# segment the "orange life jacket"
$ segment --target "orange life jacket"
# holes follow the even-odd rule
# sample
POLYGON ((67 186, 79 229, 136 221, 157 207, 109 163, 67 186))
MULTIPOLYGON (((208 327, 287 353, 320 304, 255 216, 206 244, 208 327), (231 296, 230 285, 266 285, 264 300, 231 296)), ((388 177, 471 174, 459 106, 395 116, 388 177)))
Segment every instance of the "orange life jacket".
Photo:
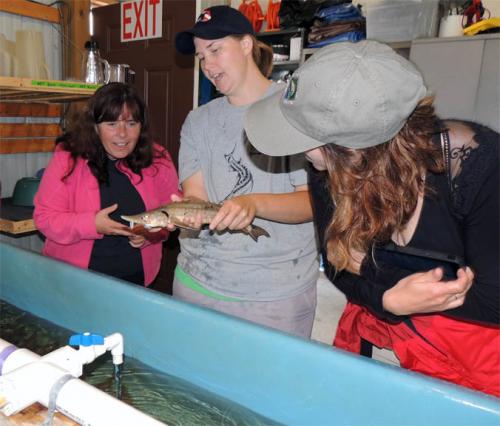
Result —
POLYGON ((247 0, 243 0, 238 9, 243 15, 245 15, 252 25, 253 29, 257 34, 259 32, 262 26, 264 20, 264 16, 260 5, 258 0, 251 0, 247 2, 247 0))
POLYGON ((276 30, 280 29, 279 13, 281 2, 280 0, 269 0, 266 16, 267 26, 267 31, 276 30))

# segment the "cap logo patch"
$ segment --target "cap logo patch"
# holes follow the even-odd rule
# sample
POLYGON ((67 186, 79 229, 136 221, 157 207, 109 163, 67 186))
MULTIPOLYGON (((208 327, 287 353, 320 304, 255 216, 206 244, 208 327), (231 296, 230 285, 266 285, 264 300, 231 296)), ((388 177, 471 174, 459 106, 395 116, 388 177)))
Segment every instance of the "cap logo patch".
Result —
POLYGON ((206 9, 200 14, 196 22, 196 23, 201 22, 207 22, 212 19, 211 15, 211 11, 208 9, 206 9))
POLYGON ((298 87, 298 77, 296 76, 292 76, 289 81, 286 89, 284 93, 284 98, 283 98, 285 103, 291 103, 295 100, 298 87))

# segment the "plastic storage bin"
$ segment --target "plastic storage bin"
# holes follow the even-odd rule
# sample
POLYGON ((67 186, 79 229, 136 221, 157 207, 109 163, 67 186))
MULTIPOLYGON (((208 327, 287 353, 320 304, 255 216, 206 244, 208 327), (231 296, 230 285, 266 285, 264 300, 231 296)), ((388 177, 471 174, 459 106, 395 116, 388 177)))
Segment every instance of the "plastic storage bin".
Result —
POLYGON ((436 36, 438 27, 438 10, 439 0, 378 0, 366 1, 363 4, 363 8, 366 18, 367 38, 384 42, 393 42, 408 41, 419 38, 428 38, 436 36))

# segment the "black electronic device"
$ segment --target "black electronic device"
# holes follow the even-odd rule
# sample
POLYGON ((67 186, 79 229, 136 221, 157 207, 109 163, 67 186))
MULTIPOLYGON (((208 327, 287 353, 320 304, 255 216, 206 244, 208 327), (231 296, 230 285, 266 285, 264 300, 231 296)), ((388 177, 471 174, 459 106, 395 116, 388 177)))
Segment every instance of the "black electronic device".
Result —
POLYGON ((443 268, 443 280, 447 281, 456 279, 458 269, 465 266, 464 260, 460 257, 453 254, 449 254, 445 253, 405 246, 400 246, 393 244, 387 244, 389 245, 376 247, 374 251, 374 258, 376 263, 380 262, 385 264, 414 272, 425 272, 438 267, 443 268))

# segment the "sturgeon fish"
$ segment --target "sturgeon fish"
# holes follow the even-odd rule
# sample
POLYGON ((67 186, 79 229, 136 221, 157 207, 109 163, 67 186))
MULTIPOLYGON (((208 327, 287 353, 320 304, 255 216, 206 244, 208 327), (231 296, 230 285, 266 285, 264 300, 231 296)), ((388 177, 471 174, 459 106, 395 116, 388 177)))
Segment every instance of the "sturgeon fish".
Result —
MULTIPOLYGON (((122 215, 121 218, 129 222, 131 228, 134 228, 135 224, 144 226, 145 229, 158 228, 165 228, 167 225, 172 224, 179 228, 192 229, 197 229, 186 224, 186 219, 191 218, 201 213, 203 225, 209 224, 223 205, 214 203, 193 201, 186 201, 184 202, 175 202, 161 206, 159 208, 134 215, 122 215)), ((269 237, 268 232, 259 226, 250 225, 240 231, 249 235, 255 242, 261 236, 269 237)))

